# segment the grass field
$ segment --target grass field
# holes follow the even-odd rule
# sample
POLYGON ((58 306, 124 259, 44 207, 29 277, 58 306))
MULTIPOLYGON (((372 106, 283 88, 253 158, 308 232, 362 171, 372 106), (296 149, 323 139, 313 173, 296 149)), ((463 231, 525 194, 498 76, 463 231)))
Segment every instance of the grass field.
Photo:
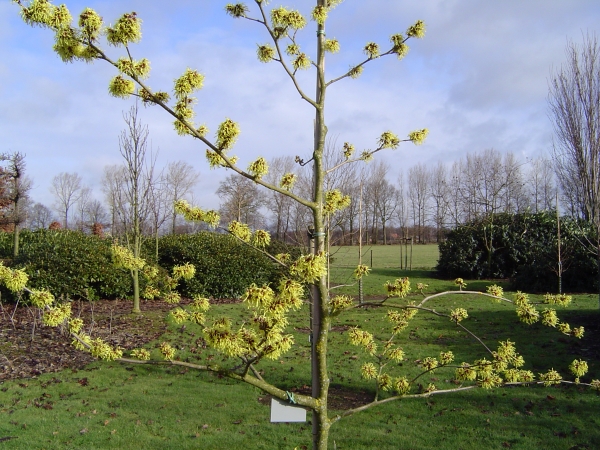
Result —
MULTIPOLYGON (((33 379, 5 382, 0 385, 0 446, 4 449, 111 449, 115 448, 174 449, 238 449, 278 449, 311 448, 311 423, 270 424, 268 398, 259 390, 210 375, 179 368, 160 366, 134 366, 97 362, 80 371, 66 371, 33 379)), ((539 449, 600 449, 600 398, 595 392, 580 386, 561 387, 520 387, 469 391, 455 394, 388 403, 339 421, 331 428, 330 447, 340 449, 539 449)), ((577 295, 572 305, 558 313, 562 320, 590 329, 582 340, 572 339, 538 323, 530 326, 518 323, 513 308, 476 295, 435 298, 429 306, 442 313, 461 305, 470 311, 465 324, 494 349, 501 340, 511 339, 526 359, 526 368, 537 374, 552 367, 567 377, 569 363, 577 357, 588 361, 590 372, 582 381, 600 377, 599 347, 595 333, 600 322, 596 295, 577 295)), ((330 336, 330 376, 332 398, 337 400, 374 395, 373 384, 360 377, 360 363, 374 360, 359 349, 350 345, 344 330, 354 325, 372 331, 379 342, 389 338, 389 324, 384 318, 385 309, 371 308, 351 311, 338 317, 330 336)), ((459 363, 487 355, 465 332, 457 328, 447 318, 420 313, 399 337, 406 359, 388 368, 391 375, 413 377, 420 373, 419 360, 452 349, 459 363)), ((380 295, 384 281, 403 276, 429 284, 429 293, 456 289, 451 281, 431 278, 437 250, 434 246, 414 246, 413 258, 422 261, 410 271, 394 266, 394 246, 373 247, 375 266, 364 285, 367 296, 380 295)), ((290 392, 310 384, 310 350, 307 336, 308 306, 290 316, 290 331, 297 344, 279 360, 260 363, 265 378, 290 392)), ((215 352, 199 346, 200 330, 191 324, 185 328, 173 325, 162 339, 176 343, 179 359, 204 363, 223 359, 215 352)), ((435 383, 438 389, 455 387, 453 369, 447 368, 423 375, 416 384, 435 383)), ((343 279, 352 269, 351 248, 335 252, 331 278, 343 279)), ((244 304, 215 305, 213 315, 228 315, 239 325, 248 314, 244 304)), ((483 289, 486 282, 467 280, 468 288, 483 289)), ((407 300, 419 300, 423 295, 413 291, 407 300)), ((342 288, 353 292, 356 286, 342 288)))

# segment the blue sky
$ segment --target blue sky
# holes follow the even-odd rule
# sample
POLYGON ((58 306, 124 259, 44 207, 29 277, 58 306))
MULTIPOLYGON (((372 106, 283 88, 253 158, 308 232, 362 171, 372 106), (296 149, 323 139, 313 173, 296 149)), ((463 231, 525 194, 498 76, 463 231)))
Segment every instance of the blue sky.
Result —
MULTIPOLYGON (((342 52, 327 57, 328 78, 333 78, 363 58, 362 47, 371 40, 386 48, 391 34, 402 32, 419 18, 428 26, 425 39, 409 41, 411 51, 401 62, 392 56, 370 63, 359 80, 343 80, 330 88, 326 115, 330 136, 339 142, 350 141, 359 149, 372 148, 381 132, 391 130, 402 136, 417 128, 430 128, 429 140, 418 148, 409 143, 382 156, 392 169, 392 177, 418 163, 452 162, 468 153, 492 148, 515 153, 522 162, 550 151, 552 135, 546 100, 550 74, 563 63, 567 38, 580 43, 584 32, 599 32, 600 4, 597 0, 487 0, 367 1, 346 0, 331 13, 326 35, 340 40, 342 52)), ((267 43, 266 33, 258 24, 230 18, 223 13, 226 2, 202 0, 159 1, 155 0, 65 0, 74 17, 89 5, 111 24, 123 13, 134 11, 143 19, 143 41, 131 48, 136 59, 147 57, 153 66, 149 83, 152 88, 171 91, 172 81, 190 66, 206 75, 205 88, 198 94, 197 119, 213 132, 226 116, 238 122, 242 132, 233 153, 239 156, 242 167, 258 156, 270 157, 287 154, 311 157, 313 111, 302 101, 277 63, 264 64, 255 59, 256 43, 267 43)), ((88 65, 83 63, 65 64, 52 52, 53 36, 49 30, 27 27, 20 19, 17 6, 6 0, 0 4, 0 113, 1 151, 27 154, 27 171, 34 181, 33 200, 51 206, 53 198, 49 191, 51 178, 61 172, 78 172, 101 200, 100 181, 104 165, 121 163, 117 138, 124 125, 122 114, 134 101, 110 98, 106 86, 116 70, 101 61, 88 65)), ((209 169, 204 157, 205 148, 193 139, 177 136, 166 113, 156 107, 142 109, 142 120, 148 125, 153 148, 159 152, 158 167, 165 166, 170 161, 186 160, 202 174, 194 196, 206 207, 218 207, 214 193, 227 171, 209 169)), ((304 48, 312 52, 315 25, 312 21, 303 32, 304 48)), ((299 78, 307 93, 314 93, 314 72, 308 71, 299 78)), ((303 0, 282 3, 308 14, 314 1, 303 0)), ((109 54, 117 59, 122 50, 110 48, 109 54)), ((254 2, 248 2, 255 17, 254 2)))

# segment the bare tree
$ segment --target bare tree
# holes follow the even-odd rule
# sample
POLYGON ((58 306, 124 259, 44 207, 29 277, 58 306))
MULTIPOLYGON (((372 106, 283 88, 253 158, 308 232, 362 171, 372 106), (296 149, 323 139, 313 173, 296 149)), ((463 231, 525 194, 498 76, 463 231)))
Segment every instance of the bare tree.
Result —
POLYGON ((92 225, 97 224, 101 224, 104 228, 104 226, 108 225, 108 215, 106 210, 104 206, 100 201, 96 199, 91 199, 87 204, 86 211, 85 213, 88 220, 88 223, 92 225))
POLYGON ((263 222, 263 218, 260 213, 260 209, 264 204, 264 199, 257 187, 257 185, 247 178, 239 177, 235 175, 230 175, 224 180, 220 182, 219 187, 216 192, 221 200, 220 212, 222 221, 226 223, 233 221, 243 222, 256 229, 263 222))
POLYGON ((182 199, 191 192, 192 188, 197 184, 199 175, 191 165, 184 161, 176 161, 168 164, 164 178, 164 188, 168 194, 167 198, 171 205, 171 230, 174 235, 175 231, 177 214, 174 207, 175 201, 182 199))
POLYGON ((102 182, 102 190, 109 208, 111 233, 116 236, 123 230, 123 225, 120 220, 120 216, 119 212, 121 207, 125 202, 123 189, 122 189, 125 175, 123 166, 115 165, 112 165, 104 167, 102 182))
POLYGON ((50 190, 55 197, 55 207, 58 213, 62 215, 63 219, 63 227, 68 230, 68 224, 69 212, 72 206, 78 201, 81 189, 82 178, 76 173, 72 173, 62 172, 52 179, 50 190))
POLYGON ((55 219, 52 210, 46 206, 40 203, 34 203, 29 209, 27 216, 27 224, 28 228, 33 229, 46 229, 55 219))
POLYGON ((532 208, 536 213, 543 210, 548 210, 554 208, 556 195, 556 186, 554 182, 554 170, 551 161, 546 158, 540 157, 532 160, 528 176, 528 181, 527 186, 532 208))
POLYGON ((423 229, 425 225, 429 198, 428 194, 430 181, 429 180, 429 172, 424 164, 420 163, 409 170, 408 189, 408 196, 410 201, 413 223, 413 225, 416 229, 418 242, 423 242, 423 229))
POLYGON ((4 221, 12 226, 13 236, 13 256, 16 257, 19 253, 19 233, 21 226, 26 221, 26 214, 27 210, 26 205, 29 200, 28 193, 30 191, 32 184, 31 180, 25 176, 25 155, 21 153, 17 152, 12 154, 4 154, 0 156, 0 159, 7 162, 7 166, 4 171, 5 178, 7 183, 7 199, 10 203, 10 210, 4 217, 4 221))
MULTIPOLYGON (((595 242, 588 242, 590 250, 596 254, 600 282, 600 46, 595 35, 586 34, 582 46, 568 41, 566 52, 567 61, 553 76, 550 83, 549 96, 550 117, 553 123, 555 139, 553 153, 557 177, 565 198, 571 202, 571 211, 594 225, 596 232, 595 242)), ((600 302, 600 284, 599 285, 599 304, 600 302)))
MULTIPOLYGON (((266 197, 265 204, 267 208, 273 215, 274 220, 275 238, 279 240, 285 241, 291 226, 291 209, 293 201, 287 196, 275 191, 269 191, 266 197)), ((271 161, 269 173, 265 177, 266 181, 272 184, 278 184, 282 176, 287 173, 293 173, 295 168, 294 158, 289 156, 277 157, 271 161)))
POLYGON ((85 231, 86 226, 90 225, 87 217, 88 205, 91 200, 91 187, 83 186, 79 193, 79 197, 75 205, 77 213, 77 227, 81 232, 85 231))
POLYGON ((446 167, 440 162, 431 170, 430 176, 430 194, 432 202, 432 218, 436 228, 437 241, 440 242, 442 238, 443 229, 446 224, 447 218, 449 214, 449 196, 448 175, 446 167))
MULTIPOLYGON (((154 166, 155 156, 148 153, 148 138, 149 132, 147 126, 142 125, 138 117, 137 102, 124 116, 127 127, 119 137, 119 148, 124 161, 122 175, 121 196, 117 195, 118 206, 117 210, 125 226, 125 235, 127 244, 136 259, 141 255, 142 237, 142 227, 149 215, 151 186, 154 181, 154 166)), ((140 313, 140 301, 139 272, 138 268, 132 268, 131 272, 133 284, 133 313, 140 313)))

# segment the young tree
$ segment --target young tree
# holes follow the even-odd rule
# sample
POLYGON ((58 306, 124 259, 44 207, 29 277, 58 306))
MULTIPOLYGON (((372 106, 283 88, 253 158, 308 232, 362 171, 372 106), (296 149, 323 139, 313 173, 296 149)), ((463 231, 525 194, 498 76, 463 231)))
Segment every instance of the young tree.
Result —
POLYGON ((70 173, 62 172, 52 179, 50 190, 55 197, 55 205, 56 209, 63 218, 63 225, 65 229, 68 229, 68 222, 69 212, 72 206, 76 204, 79 199, 81 189, 82 178, 76 173, 70 173))
MULTIPOLYGON (((425 306, 431 296, 416 304, 398 302, 390 305, 391 337, 379 345, 372 333, 359 327, 349 330, 349 340, 364 350, 372 362, 365 362, 361 369, 364 378, 373 380, 376 394, 372 402, 331 416, 328 407, 329 378, 328 367, 328 338, 332 321, 345 310, 370 306, 380 306, 392 298, 403 298, 409 290, 409 280, 399 279, 386 285, 388 294, 384 301, 358 305, 346 296, 330 296, 326 275, 327 257, 325 249, 327 215, 348 205, 350 198, 337 190, 325 190, 325 174, 332 168, 325 165, 323 157, 326 137, 325 102, 327 89, 339 81, 359 76, 367 64, 386 56, 404 57, 408 50, 407 39, 424 37, 424 24, 420 20, 407 29, 406 36, 394 34, 386 51, 371 41, 364 48, 367 57, 338 76, 328 79, 325 72, 325 53, 339 51, 339 41, 324 36, 328 15, 341 0, 317 0, 311 15, 316 24, 316 58, 312 59, 301 49, 296 39, 296 33, 307 25, 307 21, 298 11, 277 7, 268 10, 264 0, 256 0, 252 11, 243 3, 226 5, 227 13, 236 18, 244 18, 263 25, 272 41, 258 46, 258 59, 263 62, 277 62, 289 77, 301 98, 315 110, 314 147, 307 161, 312 167, 311 196, 303 197, 290 190, 296 178, 293 173, 284 174, 277 185, 264 181, 268 168, 264 158, 257 158, 244 170, 229 153, 239 134, 239 125, 228 118, 219 125, 214 142, 206 137, 206 129, 192 122, 194 99, 190 96, 202 86, 202 76, 191 68, 175 81, 175 105, 171 107, 166 92, 152 91, 145 81, 149 68, 149 61, 132 59, 129 44, 140 40, 140 22, 135 13, 125 14, 105 31, 108 43, 125 48, 127 55, 115 61, 101 48, 99 40, 102 22, 98 14, 88 8, 81 14, 78 27, 73 26, 64 6, 59 8, 49 5, 46 0, 33 0, 26 5, 18 0, 26 22, 51 28, 57 33, 56 51, 66 60, 104 60, 115 66, 120 72, 110 83, 110 93, 119 97, 139 96, 148 103, 158 105, 175 118, 174 126, 181 135, 190 135, 208 148, 207 157, 211 166, 226 167, 254 183, 288 196, 310 211, 312 222, 310 232, 314 252, 291 261, 283 254, 273 260, 288 267, 290 273, 275 290, 268 286, 251 286, 243 297, 253 311, 250 319, 238 327, 229 318, 219 318, 203 327, 203 336, 208 344, 236 362, 229 367, 197 364, 176 360, 174 348, 167 343, 161 344, 161 352, 168 363, 214 372, 259 388, 278 398, 312 410, 313 448, 326 450, 330 427, 342 418, 387 402, 510 383, 533 383, 533 373, 520 369, 523 360, 510 341, 503 343, 496 352, 486 347, 490 360, 484 359, 458 366, 456 376, 465 386, 441 390, 430 384, 421 393, 414 389, 418 381, 394 375, 405 354, 392 338, 404 329, 417 310, 442 315, 464 329, 461 323, 467 316, 466 310, 458 308, 445 315, 425 306), (292 346, 293 338, 285 332, 288 311, 302 307, 303 284, 311 284, 312 395, 292 394, 268 382, 256 367, 265 358, 278 358, 292 346), (316 71, 316 94, 312 98, 301 86, 296 72, 311 68, 316 71), (384 391, 396 392, 386 398, 379 398, 384 391)), ((132 363, 147 363, 150 354, 142 348, 131 353, 141 360, 124 358, 119 350, 98 339, 94 340, 81 333, 81 322, 72 320, 66 325, 81 346, 106 359, 116 359, 132 363)), ((403 142, 422 143, 428 131, 424 129, 410 133, 406 139, 401 139, 389 130, 379 136, 374 150, 366 150, 355 158, 351 144, 344 147, 345 165, 367 160, 380 150, 396 148, 403 142)), ((247 225, 232 220, 228 230, 240 240, 263 248, 270 240, 268 233, 258 230, 252 233, 247 225)), ((178 321, 189 319, 204 325, 208 300, 196 298, 192 310, 174 309, 171 316, 178 321)), ((205 211, 182 201, 176 206, 187 218, 217 225, 220 219, 215 211, 205 211)), ((423 358, 422 373, 451 365, 453 354, 445 351, 439 358, 423 358)), ((540 315, 522 294, 517 300, 519 316, 530 323, 540 315)), ((47 323, 64 324, 68 314, 62 306, 48 306, 44 316, 47 323)), ((554 370, 540 376, 542 382, 548 384, 560 382, 562 378, 554 370)), ((502 290, 495 285, 485 296, 502 299, 502 290)), ((583 364, 578 363, 573 370, 577 377, 585 373, 583 364)), ((360 279, 368 270, 364 265, 356 268, 356 277, 360 279)), ((34 304, 48 305, 42 296, 35 294, 34 304)), ((581 336, 583 329, 569 329, 569 334, 581 336)), ((462 290, 465 282, 456 280, 462 290)), ((600 388, 600 381, 594 381, 593 385, 600 388)))
MULTIPOLYGON (((147 126, 142 125, 138 117, 137 102, 124 116, 127 127, 119 137, 119 149, 124 161, 120 188, 122 192, 118 211, 124 224, 126 243, 135 260, 140 260, 141 256, 143 224, 147 221, 151 207, 151 188, 154 183, 154 169, 155 155, 148 154, 148 138, 149 132, 147 126)), ((130 268, 133 284, 133 304, 132 313, 140 313, 140 286, 139 279, 141 267, 135 264, 130 268)))

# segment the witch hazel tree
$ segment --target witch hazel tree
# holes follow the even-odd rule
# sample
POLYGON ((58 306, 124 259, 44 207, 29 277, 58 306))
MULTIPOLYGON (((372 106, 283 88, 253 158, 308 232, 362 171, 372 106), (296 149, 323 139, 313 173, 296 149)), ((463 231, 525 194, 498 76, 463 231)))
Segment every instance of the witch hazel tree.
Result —
MULTIPOLYGON (((383 131, 377 140, 375 148, 356 153, 351 142, 342 147, 343 161, 326 168, 324 154, 327 130, 325 116, 326 94, 329 88, 340 81, 359 77, 366 66, 383 57, 404 58, 408 52, 408 41, 425 37, 425 24, 418 20, 403 33, 393 34, 385 47, 370 41, 364 47, 364 56, 339 75, 327 79, 325 68, 326 54, 340 51, 340 41, 326 38, 325 27, 329 16, 342 0, 316 0, 308 19, 298 11, 283 7, 268 7, 266 0, 255 0, 251 7, 243 3, 227 4, 224 11, 233 18, 248 20, 266 29, 271 42, 258 44, 257 57, 261 63, 274 62, 281 67, 302 99, 314 109, 314 149, 308 161, 297 159, 301 165, 312 164, 311 195, 303 197, 293 189, 298 176, 285 172, 277 184, 264 181, 269 168, 266 158, 258 157, 245 169, 237 164, 238 158, 230 153, 240 133, 240 125, 230 118, 221 122, 212 140, 206 126, 195 123, 195 93, 203 87, 204 77, 196 70, 188 68, 174 83, 172 94, 151 88, 148 82, 150 61, 133 57, 132 45, 141 40, 141 20, 135 12, 124 14, 107 27, 98 13, 88 7, 79 15, 76 24, 65 5, 55 6, 47 0, 15 0, 27 25, 46 27, 55 33, 54 51, 66 62, 104 62, 114 66, 116 74, 109 82, 109 94, 125 99, 136 97, 148 105, 157 105, 171 116, 176 133, 198 140, 210 167, 229 169, 259 185, 288 197, 310 211, 314 252, 293 260, 288 254, 268 255, 288 273, 276 286, 250 286, 242 298, 248 309, 248 319, 238 326, 228 317, 211 317, 209 300, 198 296, 186 307, 175 307, 169 314, 176 323, 188 321, 198 324, 208 345, 227 357, 228 363, 211 365, 178 360, 176 349, 166 341, 159 345, 162 363, 211 372, 254 386, 283 401, 288 401, 312 411, 313 449, 326 449, 331 426, 342 418, 387 402, 413 399, 478 388, 491 388, 509 385, 579 383, 588 370, 585 361, 575 360, 569 365, 575 381, 567 381, 553 369, 537 375, 526 369, 525 361, 510 340, 501 342, 493 349, 463 325, 469 314, 464 307, 442 312, 427 306, 428 301, 441 296, 478 295, 513 304, 520 320, 529 324, 539 321, 568 335, 581 338, 584 330, 559 321, 551 304, 571 301, 568 296, 546 297, 547 308, 540 312, 526 294, 518 293, 509 301, 498 286, 491 286, 487 292, 466 291, 463 279, 455 281, 460 290, 426 295, 419 303, 408 296, 411 288, 409 279, 401 278, 384 285, 388 295, 381 301, 357 304, 350 296, 332 295, 327 280, 326 224, 329 216, 349 205, 351 198, 338 190, 325 190, 326 175, 346 165, 370 161, 379 151, 398 148, 404 141, 420 145, 427 137, 428 129, 412 131, 403 139, 391 131, 383 131), (387 337, 356 326, 347 332, 349 341, 364 351, 361 373, 364 378, 373 381, 374 400, 359 407, 331 414, 328 407, 329 380, 328 363, 329 330, 333 322, 349 310, 368 307, 386 307, 389 330, 387 337), (445 318, 470 335, 486 355, 473 361, 456 362, 451 350, 419 358, 421 371, 418 376, 407 376, 397 363, 407 358, 401 343, 416 313, 425 313, 445 318), (308 297, 311 309, 312 395, 292 394, 268 381, 259 370, 260 363, 267 359, 277 359, 292 348, 294 340, 288 329, 290 312, 301 309, 308 297), (458 386, 440 390, 433 384, 419 386, 421 377, 435 370, 452 370, 458 386), (297 37, 311 22, 316 31, 316 56, 312 57, 302 48, 297 37), (315 71, 314 98, 307 94, 297 75, 304 70, 315 71)), ((28 290, 25 272, 1 267, 0 278, 4 285, 15 292, 27 292, 32 304, 44 309, 44 322, 52 326, 63 326, 72 336, 76 346, 100 358, 134 364, 153 364, 148 349, 135 349, 125 358, 122 350, 85 334, 83 322, 71 318, 69 304, 58 304, 49 292, 28 290)), ((271 240, 265 230, 252 230, 245 224, 233 220, 226 229, 237 239, 262 251, 271 240)), ((180 200, 174 208, 188 220, 205 222, 214 227, 221 221, 217 212, 204 210, 180 200)), ((355 279, 368 275, 369 268, 361 264, 355 271, 355 279)), ((587 385, 600 389, 600 381, 594 380, 587 385)), ((422 294, 427 286, 421 285, 416 287, 422 294)))

